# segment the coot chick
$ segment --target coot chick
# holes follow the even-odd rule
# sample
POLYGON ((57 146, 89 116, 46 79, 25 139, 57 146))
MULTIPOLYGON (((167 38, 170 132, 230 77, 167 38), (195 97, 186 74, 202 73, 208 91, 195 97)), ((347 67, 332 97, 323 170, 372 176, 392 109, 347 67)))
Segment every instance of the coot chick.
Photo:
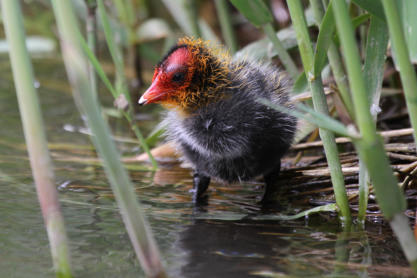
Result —
POLYGON ((292 108, 289 102, 288 90, 289 86, 286 74, 273 65, 255 62, 244 59, 234 61, 220 49, 210 47, 207 42, 198 39, 181 38, 156 67, 151 85, 139 100, 139 104, 159 103, 169 109, 164 121, 167 127, 167 138, 173 141, 183 155, 185 160, 191 163, 194 169, 194 191, 193 200, 197 202, 203 200, 212 177, 230 183, 247 181, 259 176, 264 176, 265 188, 262 201, 268 201, 273 191, 281 166, 281 158, 289 148, 295 134, 297 122, 294 117, 267 107, 257 101, 261 97, 273 103, 292 108))

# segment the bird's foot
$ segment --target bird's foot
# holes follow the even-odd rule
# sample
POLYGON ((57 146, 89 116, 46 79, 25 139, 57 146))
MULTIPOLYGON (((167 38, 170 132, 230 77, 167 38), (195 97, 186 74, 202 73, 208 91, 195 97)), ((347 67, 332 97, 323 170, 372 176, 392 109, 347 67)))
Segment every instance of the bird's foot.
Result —
POLYGON ((201 174, 197 172, 195 172, 193 178, 193 188, 191 191, 193 194, 193 203, 198 204, 206 204, 207 202, 208 197, 206 193, 208 187, 210 183, 210 177, 201 174))
POLYGON ((263 205, 272 203, 276 202, 275 196, 278 188, 277 183, 280 171, 280 164, 276 167, 274 171, 272 171, 264 176, 265 187, 264 190, 260 203, 263 205))

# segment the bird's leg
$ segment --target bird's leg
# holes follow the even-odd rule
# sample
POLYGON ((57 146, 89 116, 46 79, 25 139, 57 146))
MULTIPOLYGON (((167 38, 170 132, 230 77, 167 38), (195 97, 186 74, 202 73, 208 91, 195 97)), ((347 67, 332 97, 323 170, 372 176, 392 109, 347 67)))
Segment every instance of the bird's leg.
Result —
POLYGON ((193 176, 193 202, 196 203, 205 199, 205 193, 210 183, 210 177, 206 176, 202 174, 197 171, 196 170, 193 176))
POLYGON ((276 185, 280 171, 281 166, 281 162, 279 162, 279 164, 270 172, 269 173, 264 175, 265 188, 264 191, 261 201, 264 204, 273 201, 272 197, 277 190, 277 186, 276 185))

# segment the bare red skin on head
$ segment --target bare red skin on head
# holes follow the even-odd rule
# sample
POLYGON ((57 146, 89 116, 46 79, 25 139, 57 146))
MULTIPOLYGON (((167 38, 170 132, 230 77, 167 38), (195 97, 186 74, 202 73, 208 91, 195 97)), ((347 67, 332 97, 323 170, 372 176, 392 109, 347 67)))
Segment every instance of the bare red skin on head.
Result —
POLYGON ((181 65, 185 65, 190 63, 191 58, 191 54, 188 48, 186 47, 181 47, 177 49, 166 59, 166 61, 162 64, 165 65, 166 65, 167 71, 170 66, 181 65))
POLYGON ((178 99, 182 99, 181 95, 185 94, 185 90, 190 84, 192 76, 194 70, 192 53, 190 51, 187 47, 180 47, 173 52, 160 66, 155 69, 153 78, 152 79, 152 84, 144 94, 143 97, 147 99, 146 104, 153 103, 168 103, 173 102, 172 96, 176 95, 178 99), (177 73, 184 73, 184 82, 177 82, 173 81, 173 76, 177 73))

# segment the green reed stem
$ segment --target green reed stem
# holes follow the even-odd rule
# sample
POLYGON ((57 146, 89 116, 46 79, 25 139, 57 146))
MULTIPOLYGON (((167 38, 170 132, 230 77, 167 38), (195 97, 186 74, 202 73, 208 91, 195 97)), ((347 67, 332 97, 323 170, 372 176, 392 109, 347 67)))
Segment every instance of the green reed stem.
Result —
MULTIPOLYGON (((386 55, 385 55, 388 44, 389 37, 386 23, 375 16, 371 16, 370 24, 368 34, 367 36, 365 61, 363 73, 364 75, 368 93, 368 98, 371 105, 369 108, 371 112, 374 121, 376 124, 377 114, 379 109, 379 105, 383 78, 386 55)), ((364 163, 360 160, 359 167, 359 201, 358 220, 361 224, 365 224, 366 212, 368 204, 369 186, 371 182, 369 174, 364 163)))
POLYGON ((367 37, 365 52, 365 60, 363 70, 365 80, 368 92, 368 98, 371 106, 370 108, 373 119, 376 121, 380 101, 386 56, 386 52, 389 38, 387 23, 375 16, 371 16, 369 29, 367 37))
MULTIPOLYGON (((97 4, 96 0, 86 0, 87 9, 86 26, 87 42, 89 47, 94 55, 96 55, 97 30, 97 20, 96 16, 97 4)), ((98 97, 98 91, 97 78, 95 70, 93 65, 90 61, 88 64, 89 72, 89 78, 94 96, 98 97)))
MULTIPOLYGON (((343 66, 342 60, 337 47, 334 42, 331 42, 327 51, 329 63, 332 70, 337 87, 344 104, 352 120, 354 120, 354 114, 352 101, 347 81, 345 72, 343 66)), ((324 12, 323 5, 320 0, 310 0, 314 15, 318 26, 321 24, 324 12)))
POLYGON ((262 29, 272 43, 277 52, 280 59, 285 68, 293 80, 296 80, 298 76, 298 70, 294 62, 291 57, 282 44, 274 30, 272 23, 273 23, 273 17, 267 5, 261 0, 230 0, 231 3, 255 26, 262 29))
MULTIPOLYGON (((135 10, 133 4, 131 0, 112 0, 113 3, 116 8, 118 16, 121 21, 127 27, 128 27, 129 31, 131 30, 135 23, 135 10)), ((131 39, 130 37, 129 40, 131 39)))
MULTIPOLYGON (((413 65, 411 63, 404 35, 404 32, 401 26, 397 4, 395 1, 389 0, 382 0, 391 39, 396 56, 397 65, 400 71, 400 75, 406 99, 409 115, 414 132, 414 140, 417 141, 417 100, 416 96, 417 88, 417 80, 413 65)), ((415 275, 417 275, 417 245, 414 237, 408 226, 409 226, 408 219, 402 214, 397 213, 393 218, 390 224, 397 236, 402 246, 407 258, 413 269, 415 275)))
POLYGON ((191 31, 193 36, 199 38, 202 36, 201 31, 198 20, 198 16, 197 1, 193 0, 185 0, 184 7, 184 8, 189 19, 189 22, 191 26, 191 31))
POLYGON ((278 55, 286 70, 290 75, 293 80, 296 80, 299 73, 297 67, 289 54, 277 36, 277 35, 271 23, 266 23, 266 24, 262 26, 263 30, 267 36, 270 40, 278 54, 278 55))
POLYGON ((402 26, 396 1, 390 0, 384 0, 382 1, 385 12, 391 39, 396 56, 396 60, 397 66, 400 72, 400 75, 406 99, 408 111, 412 126, 414 130, 414 139, 417 143, 417 79, 415 70, 410 60, 409 53, 402 26))
POLYGON ((118 204, 121 214, 134 249, 145 272, 148 277, 166 277, 160 258, 158 250, 150 228, 140 207, 134 190, 128 175, 120 160, 120 155, 117 150, 115 145, 111 139, 110 130, 103 119, 96 99, 92 94, 87 71, 87 59, 84 54, 79 38, 80 34, 71 1, 52 0, 52 4, 60 35, 62 51, 65 64, 70 82, 73 88, 73 95, 76 102, 82 111, 86 116, 87 123, 93 134, 92 140, 102 160, 103 165, 118 204))
POLYGON ((20 2, 13 0, 1 0, 1 7, 5 31, 9 46, 11 63, 14 81, 19 104, 19 109, 23 124, 24 133, 37 192, 49 240, 54 268, 57 277, 68 278, 72 277, 70 266, 70 260, 68 244, 64 222, 60 208, 51 159, 49 154, 39 100, 34 85, 33 69, 25 42, 25 37, 20 2))
POLYGON ((362 160, 359 160, 359 176, 358 180, 359 186, 359 198, 358 196, 359 202, 358 214, 357 218, 359 223, 364 226, 367 212, 369 196, 369 187, 371 184, 371 182, 369 174, 365 164, 362 160))
MULTIPOLYGON (((134 111, 133 106, 127 86, 127 82, 126 77, 124 71, 124 65, 123 56, 120 49, 117 45, 114 40, 114 34, 109 21, 107 13, 104 6, 103 0, 99 0, 97 1, 100 17, 102 22, 107 44, 114 63, 116 68, 116 90, 111 90, 113 95, 116 100, 120 99, 123 95, 128 104, 128 111, 123 111, 123 114, 128 121, 132 129, 139 141, 143 149, 147 154, 151 162, 154 169, 158 168, 157 167, 157 163, 150 151, 149 146, 147 145, 143 136, 136 124, 132 116, 134 111)), ((98 70, 99 63, 94 63, 97 65, 95 70, 98 70)), ((90 60, 95 55, 89 55, 90 60)))
POLYGON ((402 221, 405 217, 403 213, 406 207, 405 199, 398 186, 397 180, 394 176, 384 149, 382 138, 377 135, 375 125, 369 109, 369 104, 367 91, 364 78, 362 74, 361 67, 360 58, 348 9, 345 1, 333 1, 333 9, 339 34, 351 87, 357 123, 363 139, 356 140, 355 145, 363 162, 365 163, 371 177, 378 203, 385 217, 390 223, 391 226, 398 238, 408 260, 412 266, 415 274, 417 274, 417 244, 407 221, 402 221))
POLYGON ((111 27, 109 19, 104 5, 103 0, 97 0, 98 9, 100 18, 102 23, 107 45, 115 66, 116 76, 116 83, 115 87, 119 97, 123 95, 128 105, 129 114, 133 109, 131 98, 128 90, 126 77, 125 77, 123 56, 120 48, 117 44, 114 39, 115 38, 113 30, 111 27))
MULTIPOLYGON (((312 93, 313 104, 316 111, 328 115, 329 113, 320 73, 313 73, 313 62, 314 58, 312 44, 309 37, 307 25, 304 16, 304 11, 300 0, 293 0, 291 1, 287 1, 293 25, 295 29, 300 52, 305 71, 306 72, 312 93)), ((340 210, 340 215, 344 223, 351 223, 351 217, 348 200, 344 183, 344 179, 339 158, 337 147, 335 141, 333 132, 320 128, 319 133, 323 144, 331 175, 332 184, 334 189, 336 202, 340 210)))
MULTIPOLYGON (((78 34, 79 41, 82 47, 90 62, 93 64, 96 71, 104 84, 108 89, 111 93, 116 100, 118 96, 117 90, 113 86, 110 81, 107 77, 99 62, 88 46, 81 34, 78 34)), ((157 163, 151 153, 148 145, 145 139, 137 126, 134 122, 131 115, 127 111, 121 110, 122 114, 126 119, 129 123, 131 128, 135 135, 138 139, 140 144, 148 155, 153 166, 154 171, 157 167, 157 163)))
POLYGON ((215 0, 216 9, 218 14, 218 18, 220 23, 220 26, 222 31, 223 37, 232 55, 235 54, 238 48, 238 45, 235 33, 233 29, 231 18, 228 6, 228 2, 225 0, 215 0))

